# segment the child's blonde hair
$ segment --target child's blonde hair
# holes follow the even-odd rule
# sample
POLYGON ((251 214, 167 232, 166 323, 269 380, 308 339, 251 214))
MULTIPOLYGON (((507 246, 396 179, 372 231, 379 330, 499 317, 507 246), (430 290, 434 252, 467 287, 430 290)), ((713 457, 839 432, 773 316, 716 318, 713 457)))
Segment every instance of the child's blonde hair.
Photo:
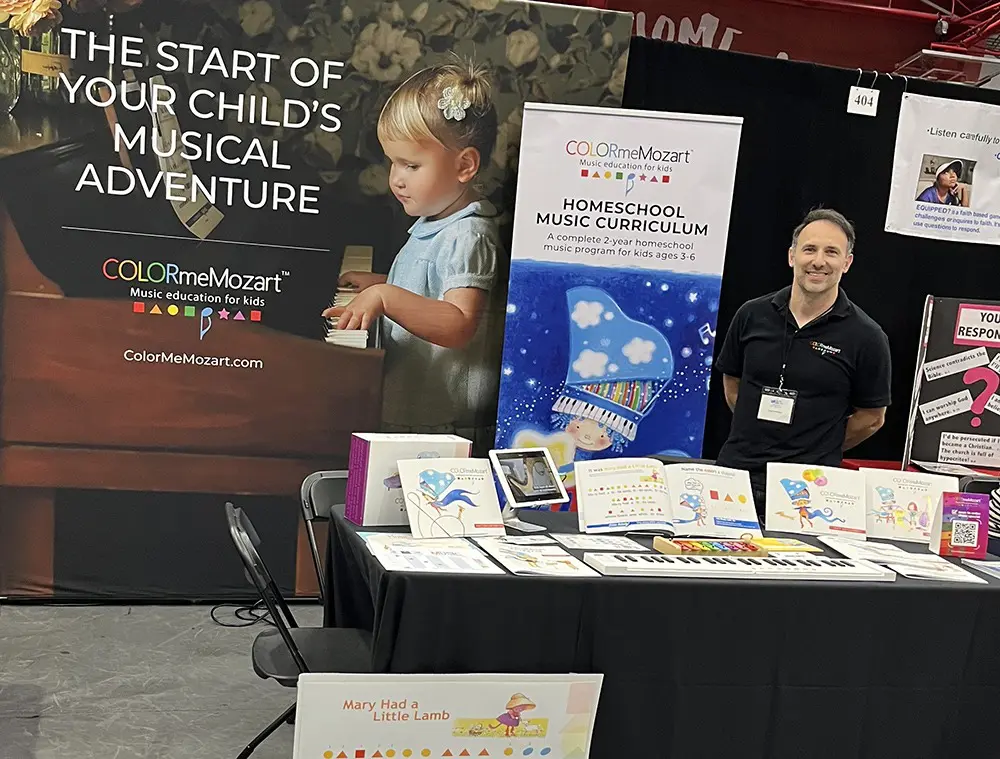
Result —
POLYGON ((453 151, 473 147, 479 151, 481 167, 489 161, 497 137, 498 119, 492 101, 491 82, 485 69, 470 62, 444 64, 419 71, 397 88, 389 98, 380 115, 377 127, 379 141, 420 141, 435 140, 453 151), (468 102, 461 119, 447 118, 440 102, 449 88, 453 100, 468 102))

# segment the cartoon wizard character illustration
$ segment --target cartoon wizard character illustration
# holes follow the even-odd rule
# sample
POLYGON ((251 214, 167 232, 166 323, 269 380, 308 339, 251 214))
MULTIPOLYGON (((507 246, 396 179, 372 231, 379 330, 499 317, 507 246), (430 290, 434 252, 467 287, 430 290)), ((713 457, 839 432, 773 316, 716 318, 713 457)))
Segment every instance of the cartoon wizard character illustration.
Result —
POLYGON ((639 424, 654 406, 662 391, 673 378, 675 360, 668 340, 654 326, 627 317, 608 293, 596 287, 584 286, 567 290, 570 339, 568 367, 564 385, 553 405, 552 425, 572 436, 577 450, 592 454, 607 450, 620 453, 628 442, 634 441, 639 424))
POLYGON ((505 728, 505 737, 512 737, 516 728, 521 724, 521 714, 525 711, 536 708, 536 705, 522 693, 515 693, 507 703, 505 712, 497 717, 497 724, 492 726, 492 729, 498 729, 502 724, 505 728))
POLYGON ((683 524, 695 523, 699 526, 705 526, 705 520, 707 516, 707 506, 703 494, 704 486, 702 482, 694 478, 687 478, 684 483, 685 490, 680 497, 680 505, 692 510, 695 513, 691 519, 682 520, 678 520, 678 523, 683 524))
MULTIPOLYGON (((797 513, 801 529, 805 529, 807 521, 809 528, 814 527, 813 518, 819 518, 829 523, 847 521, 842 518, 833 516, 833 510, 828 507, 822 509, 818 508, 811 508, 811 495, 806 481, 783 478, 780 482, 797 513)), ((787 515, 781 514, 789 518, 794 518, 787 515)))
POLYGON ((455 504, 458 504, 458 518, 461 519, 466 504, 473 508, 479 507, 469 496, 477 494, 461 488, 449 489, 456 479, 450 472, 441 472, 430 469, 421 472, 418 477, 418 486, 427 504, 435 509, 439 513, 455 504))

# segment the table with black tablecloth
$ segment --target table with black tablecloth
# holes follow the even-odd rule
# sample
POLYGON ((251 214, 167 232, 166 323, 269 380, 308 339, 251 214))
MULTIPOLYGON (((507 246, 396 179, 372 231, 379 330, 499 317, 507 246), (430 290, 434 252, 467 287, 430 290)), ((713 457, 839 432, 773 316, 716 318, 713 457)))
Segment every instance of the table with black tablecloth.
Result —
MULTIPOLYGON (((591 756, 595 759, 734 757, 741 759, 919 759, 1000 756, 1000 742, 990 736, 1000 709, 1000 581, 980 585, 914 581, 900 576, 893 583, 741 581, 603 577, 582 579, 386 572, 368 551, 356 527, 335 512, 329 534, 326 624, 367 628, 374 632, 373 666, 376 672, 421 673, 605 673, 591 756)), ((576 532, 576 514, 537 511, 526 518, 557 532, 576 532)))

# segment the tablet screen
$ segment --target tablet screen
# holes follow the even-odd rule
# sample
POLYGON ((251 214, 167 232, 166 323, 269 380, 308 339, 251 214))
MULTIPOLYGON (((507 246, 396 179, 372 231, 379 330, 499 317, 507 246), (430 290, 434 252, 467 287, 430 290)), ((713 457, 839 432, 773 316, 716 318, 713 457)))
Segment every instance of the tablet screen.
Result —
POLYGON ((493 454, 498 466, 516 506, 537 503, 550 503, 565 500, 564 492, 560 486, 558 475, 553 470, 543 450, 499 451, 493 454))

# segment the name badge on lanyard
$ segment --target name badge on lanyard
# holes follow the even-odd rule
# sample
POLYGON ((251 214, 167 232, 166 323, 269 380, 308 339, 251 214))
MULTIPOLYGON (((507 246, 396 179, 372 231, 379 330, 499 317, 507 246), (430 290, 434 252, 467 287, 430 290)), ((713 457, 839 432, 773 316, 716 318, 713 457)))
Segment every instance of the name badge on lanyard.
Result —
POLYGON ((791 423, 796 403, 797 391, 784 388, 786 368, 789 356, 789 345, 786 322, 782 348, 782 363, 778 387, 762 387, 757 419, 787 425, 791 423))
POLYGON ((792 420, 797 396, 797 391, 782 388, 768 387, 762 387, 757 419, 783 424, 790 424, 792 420))

